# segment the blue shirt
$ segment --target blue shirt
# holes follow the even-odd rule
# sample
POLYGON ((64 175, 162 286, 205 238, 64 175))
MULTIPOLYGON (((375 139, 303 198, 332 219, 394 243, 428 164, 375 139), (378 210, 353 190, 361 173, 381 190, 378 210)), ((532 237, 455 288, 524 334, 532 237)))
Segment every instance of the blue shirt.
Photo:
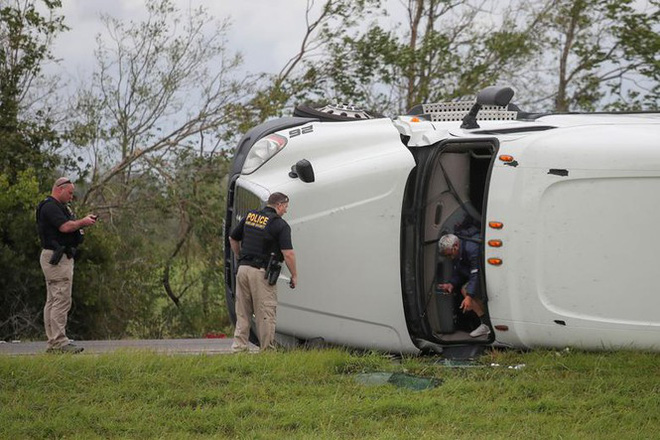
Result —
POLYGON ((460 243, 459 255, 453 261, 453 268, 452 275, 450 282, 456 289, 467 283, 466 288, 468 295, 472 297, 479 296, 480 291, 479 276, 480 244, 469 240, 459 239, 460 243))

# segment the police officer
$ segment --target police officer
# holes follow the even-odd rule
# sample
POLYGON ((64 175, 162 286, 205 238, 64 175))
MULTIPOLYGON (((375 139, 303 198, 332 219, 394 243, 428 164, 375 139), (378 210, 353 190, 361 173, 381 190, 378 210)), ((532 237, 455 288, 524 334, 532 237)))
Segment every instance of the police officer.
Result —
POLYGON ((278 273, 268 274, 266 268, 279 267, 279 263, 284 260, 291 274, 290 287, 295 288, 297 281, 296 259, 291 240, 291 229, 287 222, 281 218, 288 210, 289 200, 287 196, 278 192, 271 194, 264 209, 260 211, 250 211, 230 234, 229 240, 232 251, 238 256, 238 264, 235 308, 236 312, 236 326, 232 348, 234 352, 247 351, 251 316, 255 315, 256 332, 262 350, 275 348, 275 338, 277 291, 275 283, 278 273), (273 280, 271 285, 268 278, 273 280))
POLYGON ((44 309, 44 322, 47 339, 47 353, 57 352, 80 353, 84 348, 72 344, 66 335, 67 316, 71 306, 72 285, 75 253, 82 240, 82 228, 95 224, 97 216, 89 215, 77 221, 67 204, 73 199, 74 185, 68 178, 62 177, 55 181, 50 195, 37 206, 36 217, 42 248, 40 263, 45 277, 47 288, 47 297, 44 309))

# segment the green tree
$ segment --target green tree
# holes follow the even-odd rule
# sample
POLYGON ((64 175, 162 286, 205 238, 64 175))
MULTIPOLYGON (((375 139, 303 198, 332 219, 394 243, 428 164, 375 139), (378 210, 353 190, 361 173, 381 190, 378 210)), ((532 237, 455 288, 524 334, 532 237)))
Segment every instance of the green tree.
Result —
POLYGON ((0 309, 0 338, 5 339, 12 339, 24 336, 35 336, 44 330, 40 318, 45 298, 45 287, 41 270, 38 263, 40 247, 35 238, 36 234, 34 215, 34 209, 40 198, 39 185, 33 169, 12 173, 11 181, 8 174, 0 172, 0 268, 0 301, 2 305, 0 309))
MULTIPOLYGON (((339 10, 323 9, 321 26, 313 27, 315 38, 304 37, 300 51, 278 76, 271 77, 274 87, 263 89, 254 102, 256 108, 271 109, 268 115, 280 114, 296 100, 329 100, 358 103, 393 116, 404 112, 415 104, 457 99, 472 95, 485 86, 501 83, 513 85, 518 92, 516 101, 529 110, 591 110, 607 108, 620 109, 654 109, 660 105, 659 64, 657 55, 660 51, 660 23, 659 0, 637 2, 631 0, 512 0, 493 2, 482 0, 410 0, 402 2, 404 21, 392 22, 392 16, 400 16, 396 10, 381 11, 378 2, 366 2, 352 10, 347 19, 343 18, 339 10), (314 41, 313 50, 307 50, 307 41, 314 41)), ((316 24, 307 9, 307 24, 316 24)), ((338 7, 342 2, 327 1, 338 7)))
POLYGON ((328 56, 320 63, 308 64, 309 70, 314 69, 323 86, 325 95, 340 100, 365 103, 369 107, 391 114, 404 112, 415 104, 452 99, 474 93, 483 87, 497 82, 533 53, 534 41, 527 36, 539 16, 522 17, 512 12, 516 2, 508 9, 498 8, 499 14, 494 18, 495 9, 486 11, 483 7, 487 2, 468 0, 410 0, 404 5, 407 22, 394 25, 383 25, 383 19, 373 21, 365 30, 357 28, 344 32, 328 44, 328 56))
POLYGON ((604 108, 608 105, 621 109, 657 108, 660 73, 660 63, 657 55, 660 51, 660 13, 658 0, 649 0, 643 9, 633 0, 553 0, 548 3, 550 7, 540 23, 543 33, 539 35, 539 50, 532 63, 528 64, 522 74, 525 80, 517 83, 519 89, 527 96, 534 96, 535 104, 558 111, 581 110, 591 111, 604 108))
POLYGON ((49 190, 53 177, 52 172, 59 161, 55 153, 59 145, 59 137, 48 117, 49 111, 44 101, 34 98, 44 76, 41 69, 44 63, 52 59, 50 48, 53 37, 66 28, 57 12, 61 5, 59 1, 46 1, 40 2, 45 13, 40 13, 32 1, 0 1, 0 234, 0 304, 0 337, 5 339, 38 334, 42 331, 41 312, 45 298, 45 286, 38 262, 39 246, 35 226, 34 209, 41 195, 49 190))
POLYGON ((227 21, 217 22, 202 8, 181 13, 170 0, 146 1, 147 15, 145 21, 125 23, 108 16, 103 17, 107 32, 98 37, 97 69, 87 87, 82 88, 72 112, 74 121, 69 130, 70 146, 92 158, 84 174, 89 183, 83 190, 81 205, 99 213, 109 242, 113 242, 112 263, 101 269, 111 284, 101 284, 89 278, 96 293, 87 294, 90 302, 99 301, 111 310, 119 310, 115 322, 108 313, 105 328, 112 329, 113 337, 129 334, 153 337, 198 334, 218 322, 219 298, 224 298, 220 277, 222 273, 221 260, 213 256, 223 248, 220 242, 224 195, 220 190, 228 166, 224 152, 224 140, 237 135, 227 131, 235 108, 245 101, 251 88, 250 79, 237 79, 240 56, 230 53, 226 47, 227 21), (133 304, 133 315, 123 309, 124 304, 133 304), (198 316, 197 309, 210 313, 198 316))
POLYGON ((622 18, 621 23, 615 30, 615 34, 622 47, 623 53, 623 58, 631 61, 633 74, 627 88, 623 80, 616 81, 611 88, 612 94, 620 99, 606 107, 614 109, 637 110, 660 110, 660 47, 660 0, 649 0, 645 9, 640 11, 629 8, 622 18))
POLYGON ((179 226, 176 237, 176 245, 169 255, 162 270, 162 284, 171 301, 166 308, 164 315, 167 319, 167 327, 175 333, 185 334, 186 328, 190 327, 204 333, 228 327, 229 323, 224 302, 224 295, 219 295, 219 287, 224 285, 223 272, 224 250, 222 217, 226 208, 227 175, 230 162, 225 154, 190 153, 179 155, 173 182, 168 187, 168 203, 175 208, 179 226))
POLYGON ((58 144, 57 136, 52 127, 52 122, 46 117, 47 109, 43 107, 43 101, 32 99, 38 81, 43 79, 42 65, 53 58, 50 49, 52 38, 65 29, 62 17, 56 15, 57 8, 61 6, 60 1, 42 1, 49 16, 44 16, 38 12, 33 2, 5 1, 0 3, 0 99, 0 141, 3 145, 0 149, 0 170, 14 180, 18 172, 31 168, 40 169, 52 167, 55 158, 51 153, 58 144))
POLYGON ((382 0, 326 0, 319 2, 307 0, 304 12, 305 29, 297 52, 288 59, 276 74, 257 74, 250 89, 251 97, 247 102, 236 103, 232 108, 233 117, 229 122, 228 129, 232 132, 244 133, 252 127, 272 117, 279 117, 290 113, 293 105, 299 102, 317 98, 324 95, 323 84, 324 80, 318 69, 318 64, 323 58, 329 46, 348 30, 357 26, 368 17, 377 13, 382 0))

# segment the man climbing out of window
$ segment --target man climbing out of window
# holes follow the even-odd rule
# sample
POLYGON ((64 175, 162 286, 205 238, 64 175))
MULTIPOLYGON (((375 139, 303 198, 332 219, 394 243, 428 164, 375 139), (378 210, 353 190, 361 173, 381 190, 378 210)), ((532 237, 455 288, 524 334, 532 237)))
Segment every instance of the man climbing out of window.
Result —
POLYGON ((452 277, 448 283, 442 283, 437 286, 447 293, 454 293, 460 286, 460 292, 463 297, 460 307, 463 312, 473 311, 480 318, 480 325, 469 334, 474 338, 490 334, 490 330, 485 313, 484 300, 480 287, 479 275, 480 248, 478 239, 470 238, 460 238, 453 234, 446 234, 440 238, 438 243, 440 255, 452 259, 453 264, 452 277))

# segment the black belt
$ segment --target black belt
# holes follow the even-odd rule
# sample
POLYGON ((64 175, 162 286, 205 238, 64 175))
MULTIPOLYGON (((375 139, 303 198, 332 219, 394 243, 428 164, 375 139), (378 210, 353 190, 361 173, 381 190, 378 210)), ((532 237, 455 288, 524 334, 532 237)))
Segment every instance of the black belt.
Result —
POLYGON ((259 269, 266 268, 267 266, 267 261, 264 261, 262 258, 256 257, 247 256, 242 258, 239 261, 239 265, 248 265, 259 269))
POLYGON ((77 248, 76 247, 68 246, 64 246, 56 248, 49 247, 45 247, 42 249, 46 250, 50 250, 54 252, 61 252, 66 255, 70 258, 74 258, 77 252, 77 248))
MULTIPOLYGON (((67 251, 71 251, 76 252, 77 250, 77 248, 72 246, 64 246, 64 247, 67 251)), ((60 248, 46 247, 41 248, 44 250, 49 250, 56 251, 60 248)))

